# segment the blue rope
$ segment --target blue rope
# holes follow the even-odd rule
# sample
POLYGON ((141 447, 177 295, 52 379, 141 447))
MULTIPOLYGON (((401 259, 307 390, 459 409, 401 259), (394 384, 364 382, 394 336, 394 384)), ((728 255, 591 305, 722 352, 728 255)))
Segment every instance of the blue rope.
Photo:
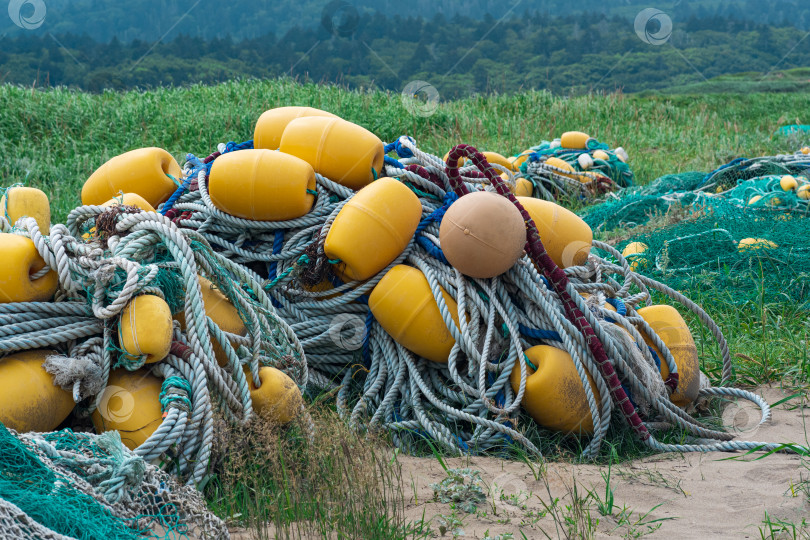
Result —
POLYGON ((626 306, 622 300, 617 298, 607 298, 606 301, 616 309, 617 313, 622 316, 626 316, 627 312, 626 306))
MULTIPOLYGON (((206 175, 210 174, 210 171, 215 159, 208 163, 204 163, 201 159, 190 153, 186 157, 186 161, 192 164, 192 169, 181 184, 170 197, 161 207, 159 211, 160 215, 166 215, 173 207, 179 199, 188 189, 192 181, 198 177, 200 170, 205 170, 206 175)), ((242 143, 228 142, 222 154, 228 153, 234 151, 254 148, 253 139, 242 143)))
POLYGON ((550 340, 562 342, 561 336, 558 332, 551 330, 538 329, 530 328, 521 324, 518 324, 518 328, 520 333, 525 336, 533 339, 546 340, 550 340))
POLYGON ((420 222, 415 232, 416 236, 416 242, 421 246, 433 257, 441 261, 445 264, 449 264, 440 247, 435 244, 426 237, 420 234, 430 223, 435 222, 440 223, 449 207, 458 199, 458 195, 453 192, 447 192, 444 197, 444 205, 434 211, 420 222))

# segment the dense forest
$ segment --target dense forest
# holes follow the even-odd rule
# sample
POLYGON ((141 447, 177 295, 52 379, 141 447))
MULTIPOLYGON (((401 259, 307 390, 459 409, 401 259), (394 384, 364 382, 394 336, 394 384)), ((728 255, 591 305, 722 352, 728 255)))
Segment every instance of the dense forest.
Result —
POLYGON ((0 82, 39 86, 63 85, 97 92, 101 90, 217 82, 234 78, 290 76, 294 78, 400 91, 411 80, 424 80, 435 86, 443 98, 486 92, 510 92, 531 87, 559 92, 660 90, 706 84, 706 80, 729 74, 746 72, 750 90, 806 90, 809 78, 804 70, 795 70, 788 81, 782 70, 810 66, 810 39, 802 39, 806 33, 791 26, 772 26, 741 19, 693 16, 679 23, 666 43, 658 47, 644 42, 635 33, 632 22, 620 16, 598 17, 526 15, 499 22, 489 15, 479 19, 436 15, 430 19, 387 15, 377 12, 361 14, 351 21, 350 32, 329 32, 327 25, 293 28, 282 34, 267 33, 259 37, 239 41, 229 37, 205 39, 184 34, 162 42, 112 40, 106 43, 75 34, 25 34, 0 38, 0 82))
MULTIPOLYGON (((585 25, 604 16, 618 16, 632 21, 641 10, 652 5, 645 0, 579 0, 575 2, 561 2, 557 0, 413 0, 406 2, 399 0, 242 0, 225 5, 216 0, 29 0, 21 8, 33 14, 33 3, 43 3, 47 9, 41 27, 33 30, 21 30, 0 10, 0 36, 12 36, 25 33, 61 35, 65 34, 86 35, 96 41, 106 42, 116 37, 123 42, 138 40, 152 42, 162 38, 170 40, 182 34, 207 39, 230 37, 235 40, 259 38, 269 33, 281 36, 294 27, 310 28, 319 24, 324 15, 357 14, 432 18, 439 13, 449 19, 459 16, 480 20, 488 15, 497 20, 503 17, 522 18, 531 15, 578 16, 585 25)), ((810 4, 805 0, 658 0, 653 5, 666 13, 676 25, 693 17, 744 20, 780 26, 789 24, 810 31, 810 4)))

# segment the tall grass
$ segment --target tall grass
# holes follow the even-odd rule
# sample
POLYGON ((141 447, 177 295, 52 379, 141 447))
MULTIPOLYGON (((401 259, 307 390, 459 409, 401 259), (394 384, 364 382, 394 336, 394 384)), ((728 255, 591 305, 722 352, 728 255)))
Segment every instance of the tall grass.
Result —
POLYGON ((104 161, 124 151, 143 146, 160 146, 182 160, 187 152, 207 156, 219 142, 250 140, 256 119, 267 108, 284 105, 307 105, 325 109, 361 124, 388 142, 403 134, 414 136, 421 148, 441 155, 454 145, 462 142, 509 155, 568 130, 584 130, 613 146, 622 146, 630 152, 632 166, 640 182, 647 182, 662 174, 691 170, 711 170, 732 157, 766 155, 792 150, 783 140, 771 138, 778 126, 796 121, 801 112, 810 110, 810 93, 689 96, 660 96, 592 95, 570 98, 532 91, 509 96, 479 96, 441 104, 436 113, 428 118, 411 115, 404 107, 397 93, 348 91, 339 87, 297 83, 291 80, 237 81, 217 85, 93 95, 64 89, 44 90, 0 85, 0 144, 4 150, 0 166, 0 185, 24 181, 51 194, 55 220, 63 220, 69 210, 78 205, 82 182, 104 161))

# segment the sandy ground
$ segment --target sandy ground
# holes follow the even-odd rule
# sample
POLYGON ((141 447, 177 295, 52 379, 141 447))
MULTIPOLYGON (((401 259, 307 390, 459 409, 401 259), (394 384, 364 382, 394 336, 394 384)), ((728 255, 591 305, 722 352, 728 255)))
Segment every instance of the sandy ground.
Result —
MULTIPOLYGON (((585 503, 592 521, 598 520, 590 535, 571 534, 565 527, 566 517, 571 517, 572 495, 575 486, 580 499, 587 499, 589 490, 605 500, 605 481, 602 476, 608 467, 551 463, 531 469, 526 463, 479 457, 444 460, 448 467, 468 467, 480 473, 487 500, 479 504, 476 512, 468 513, 434 500, 431 485, 447 477, 438 460, 400 455, 407 518, 413 521, 426 520, 434 538, 454 538, 454 528, 458 538, 510 538, 519 539, 550 538, 703 538, 722 539, 763 538, 810 538, 810 523, 802 529, 803 518, 810 522, 810 484, 801 485, 803 481, 810 481, 810 459, 804 467, 799 456, 786 454, 772 455, 759 461, 727 460, 733 453, 689 454, 663 454, 613 466, 610 483, 615 497, 611 515, 602 516, 593 497, 585 503), (767 513, 772 523, 795 524, 796 532, 781 532, 773 536, 763 522, 767 513), (546 510, 553 499, 559 499, 556 505, 557 520, 546 510), (441 534, 443 523, 447 530, 441 534)), ((762 426, 751 428, 759 419, 756 408, 730 409, 727 425, 733 421, 744 430, 739 439, 808 445, 810 422, 810 406, 795 399, 773 409, 771 421, 762 426)), ((787 396, 782 390, 762 387, 759 391, 772 405, 787 396)), ((233 538, 245 539, 251 536, 244 531, 232 530, 233 538)))
MULTIPOLYGON (((612 516, 601 516, 594 501, 589 503, 591 518, 599 520, 594 537, 697 538, 758 538, 767 512, 774 523, 777 519, 800 526, 804 517, 810 523, 810 502, 806 493, 791 487, 810 479, 810 469, 804 468, 798 456, 785 454, 773 455, 759 461, 723 460, 737 454, 727 453, 704 454, 664 454, 614 466, 611 479, 615 500, 612 516), (621 519, 623 507, 627 518, 621 519)), ((581 499, 590 489, 605 499, 605 482, 601 474, 607 467, 550 463, 538 479, 526 464, 490 458, 446 459, 447 467, 469 467, 480 472, 488 499, 471 515, 458 509, 453 516, 461 521, 462 538, 484 538, 487 532, 493 538, 502 533, 512 533, 514 538, 566 538, 566 530, 556 528, 554 517, 543 511, 553 498, 558 498, 557 511, 560 521, 566 521, 575 483, 581 499)), ((447 503, 434 502, 432 485, 447 476, 436 459, 400 457, 407 494, 407 516, 412 519, 432 519, 431 527, 439 536, 439 525, 454 512, 447 503)), ((796 400, 775 408, 770 423, 744 432, 744 440, 808 444, 804 420, 810 421, 810 408, 800 406, 796 400)), ((781 390, 763 387, 760 392, 771 404, 787 396, 781 390)), ((745 426, 746 412, 736 411, 737 425, 745 426)), ((797 538, 810 538, 810 526, 798 534, 797 538)), ((444 537, 453 538, 449 529, 444 537)), ((754 410, 747 418, 754 419, 754 410)))

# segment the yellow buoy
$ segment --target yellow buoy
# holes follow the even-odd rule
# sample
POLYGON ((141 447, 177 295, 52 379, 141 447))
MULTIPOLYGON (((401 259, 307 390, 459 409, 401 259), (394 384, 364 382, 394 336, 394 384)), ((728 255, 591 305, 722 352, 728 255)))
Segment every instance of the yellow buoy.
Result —
POLYGON ((585 264, 590 251, 593 238, 592 230, 581 218, 569 210, 549 201, 526 197, 517 197, 518 201, 526 210, 535 223, 542 242, 548 254, 557 266, 563 268, 585 264))
POLYGON ((290 122, 298 118, 316 116, 337 118, 337 116, 326 111, 310 107, 291 106, 274 108, 264 112, 259 118, 254 129, 254 148, 261 149, 275 150, 279 148, 282 135, 285 129, 290 122))
POLYGON ((10 355, 0 359, 0 378, 3 382, 4 389, 0 396, 0 422, 6 426, 19 432, 45 432, 54 430, 68 417, 75 405, 71 393, 54 384, 52 376, 42 366, 47 357, 59 353, 49 350, 31 350, 10 355))
POLYGON ((803 147, 801 150, 802 153, 805 154, 810 154, 810 147, 803 147))
POLYGON ((647 252, 648 246, 642 242, 632 242, 626 246, 622 252, 622 256, 629 259, 629 265, 632 271, 637 271, 647 265, 647 259, 638 255, 647 252))
MULTIPOLYGON (((415 268, 403 265, 397 265, 388 271, 372 291, 369 298, 369 306, 375 318, 386 332, 396 341, 414 353, 435 362, 446 363, 455 341, 445 324, 435 298, 432 293, 427 279, 421 271, 415 268)), ((458 326, 457 304, 444 289, 439 287, 453 321, 458 326)))
POLYGON ((44 192, 36 188, 15 186, 8 189, 0 200, 0 216, 6 217, 12 227, 20 217, 30 217, 35 219, 42 235, 49 235, 51 213, 49 199, 44 192))
MULTIPOLYGON (((671 352, 678 370, 678 385, 675 392, 670 396, 670 400, 675 404, 681 407, 685 407, 696 400, 700 387, 700 372, 697 348, 688 326, 680 314, 674 307, 667 305, 655 305, 639 309, 637 313, 646 321, 671 352)), ((669 368, 660 350, 655 346, 644 331, 640 329, 641 334, 647 344, 653 348, 661 362, 660 370, 662 378, 666 380, 670 373, 669 368)))
POLYGON ((172 315, 168 304, 158 296, 146 294, 134 298, 129 302, 121 314, 118 332, 119 343, 122 349, 129 355, 135 357, 146 355, 146 363, 154 363, 162 360, 168 355, 172 340, 172 315))
MULTIPOLYGON (((224 332, 243 336, 247 335, 247 329, 237 310, 227 297, 209 280, 202 276, 198 276, 205 313, 224 332)), ((212 347, 218 364, 222 367, 228 366, 229 361, 224 350, 217 340, 212 337, 212 347)), ((184 312, 180 311, 174 317, 185 331, 186 325, 184 312)))
POLYGON ((587 133, 576 131, 570 131, 562 134, 560 142, 561 147, 571 149, 586 149, 588 140, 591 138, 587 133))
POLYGON ((330 259, 339 259, 338 271, 350 281, 368 279, 382 270, 402 253, 410 241, 421 219, 422 207, 417 196, 402 183, 392 178, 382 178, 363 188, 340 210, 326 237, 324 251, 330 259))
POLYGON ((582 175, 576 174, 575 168, 562 159, 554 157, 550 157, 544 162, 548 165, 567 172, 552 171, 555 173, 585 183, 592 181, 587 175, 582 175))
POLYGON ((741 240, 738 245, 738 252, 744 252, 750 250, 770 249, 774 249, 779 246, 770 240, 759 238, 752 238, 748 237, 741 240))
POLYGON ((182 170, 176 161, 167 151, 160 148, 151 147, 130 151, 110 159, 92 174, 82 188, 81 199, 83 205, 99 205, 123 192, 136 193, 145 199, 154 208, 167 199, 177 188, 182 175, 182 170))
POLYGON ((788 191, 795 190, 798 186, 798 182, 796 178, 791 175, 783 175, 780 180, 780 186, 784 191, 788 191))
POLYGON ((14 234, 6 233, 0 233, 0 260, 2 264, 0 268, 0 303, 21 302, 38 302, 51 300, 58 286, 58 277, 55 271, 51 270, 44 275, 32 280, 31 278, 46 266, 45 262, 39 254, 34 243, 31 239, 14 234))
POLYGON ((805 200, 806 200, 810 199, 810 184, 805 184, 800 186, 797 190, 797 195, 800 199, 805 200))
POLYGON ((763 197, 760 195, 756 195, 752 197, 751 197, 748 202, 748 205, 753 205, 757 203, 763 197))
POLYGON ((506 198, 492 192, 474 192, 461 197, 448 208, 442 220, 440 228, 440 242, 442 250, 449 263, 464 274, 476 278, 490 278, 501 274, 512 268, 522 254, 526 241, 526 231, 523 219, 518 209, 506 198))
MULTIPOLYGON (((564 351, 547 345, 537 345, 525 351, 526 357, 537 367, 536 371, 527 365, 527 376, 524 396, 521 405, 537 423, 548 429, 569 433, 584 435, 593 433, 594 429, 593 421, 585 390, 570 355, 564 351)), ((511 373, 510 381, 514 392, 518 392, 520 381, 520 367, 517 362, 511 373)), ((597 405, 600 401, 600 395, 591 376, 586 374, 597 405)))
POLYGON ((518 197, 530 197, 533 195, 534 187, 531 181, 525 178, 519 178, 516 183, 516 186, 514 190, 514 194, 518 197))
POLYGON ((222 155, 215 160, 210 173, 208 187, 211 199, 215 206, 227 213, 245 219, 265 221, 281 221, 298 218, 310 211, 315 199, 315 174, 311 165, 302 159, 280 152, 268 150, 243 150, 222 155))
POLYGON ((289 376, 274 367, 264 366, 259 368, 259 377, 261 386, 257 389, 253 383, 253 379, 249 372, 246 373, 249 385, 251 399, 254 411, 266 420, 272 422, 285 424, 293 420, 303 408, 303 399, 299 388, 289 376))
POLYGON ((141 196, 135 193, 124 193, 101 204, 101 206, 117 206, 119 205, 136 207, 147 212, 155 212, 155 208, 141 196))
POLYGON ((527 161, 529 157, 533 152, 530 148, 522 152, 516 156, 514 156, 507 158, 511 165, 512 169, 516 171, 527 161))
POLYGON ((97 434, 115 430, 119 431, 123 444, 132 451, 141 445, 152 435, 162 422, 162 409, 159 398, 163 381, 145 369, 130 372, 124 369, 111 370, 106 389, 97 397, 97 407, 92 416, 92 421, 97 434))
POLYGON ((592 154, 593 159, 596 159, 604 161, 609 161, 609 156, 605 151, 601 150, 595 150, 592 154))
POLYGON ((501 165, 509 170, 515 170, 511 161, 507 158, 501 154, 496 152, 488 152, 482 152, 483 156, 487 159, 488 163, 493 164, 501 165))
POLYGON ((384 145, 378 137, 362 127, 339 118, 317 116, 296 118, 289 123, 283 133, 280 144, 280 151, 302 159, 311 165, 315 171, 331 180, 353 189, 358 190, 376 179, 382 170, 384 155, 384 145))

